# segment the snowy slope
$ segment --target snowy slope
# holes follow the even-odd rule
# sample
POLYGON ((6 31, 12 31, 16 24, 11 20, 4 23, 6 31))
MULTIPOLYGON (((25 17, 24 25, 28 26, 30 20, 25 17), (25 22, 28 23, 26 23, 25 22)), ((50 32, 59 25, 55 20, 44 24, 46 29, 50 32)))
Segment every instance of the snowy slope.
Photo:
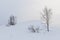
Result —
POLYGON ((37 33, 33 33, 29 32, 28 28, 30 24, 31 25, 42 26, 43 28, 43 26, 40 21, 32 21, 28 22, 22 22, 18 24, 14 25, 16 26, 11 26, 7 27, 6 25, 0 26, 0 40, 60 40, 60 28, 56 27, 50 27, 50 32, 47 32, 45 29, 43 32, 37 33))

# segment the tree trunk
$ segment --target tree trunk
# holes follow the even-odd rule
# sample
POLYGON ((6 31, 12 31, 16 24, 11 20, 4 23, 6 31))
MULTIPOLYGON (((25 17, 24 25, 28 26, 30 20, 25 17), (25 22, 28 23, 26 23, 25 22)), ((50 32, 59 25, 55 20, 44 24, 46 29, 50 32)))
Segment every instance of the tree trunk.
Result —
POLYGON ((49 33, 49 22, 47 22, 47 30, 49 33))
POLYGON ((47 22, 47 30, 49 33, 49 16, 47 11, 46 18, 47 16, 46 22, 47 20, 46 24, 47 22))

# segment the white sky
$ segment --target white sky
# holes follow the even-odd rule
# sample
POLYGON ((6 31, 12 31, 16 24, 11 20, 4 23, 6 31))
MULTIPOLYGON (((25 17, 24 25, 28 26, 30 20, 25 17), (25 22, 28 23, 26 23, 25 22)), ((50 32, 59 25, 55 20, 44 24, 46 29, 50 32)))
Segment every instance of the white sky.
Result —
POLYGON ((55 24, 60 25, 60 21, 59 23, 60 19, 60 0, 0 0, 0 22, 2 23, 6 23, 9 16, 13 14, 14 15, 18 17, 16 18, 20 21, 25 21, 36 20, 40 20, 40 13, 42 9, 46 6, 49 8, 52 8, 53 15, 52 16, 52 23, 55 24))

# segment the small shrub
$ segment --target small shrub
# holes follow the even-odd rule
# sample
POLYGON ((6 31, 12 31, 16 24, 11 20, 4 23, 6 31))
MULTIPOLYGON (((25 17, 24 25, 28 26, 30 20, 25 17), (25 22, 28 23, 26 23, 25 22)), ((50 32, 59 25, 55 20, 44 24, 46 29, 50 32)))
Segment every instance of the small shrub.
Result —
POLYGON ((28 28, 29 30, 30 31, 34 33, 36 32, 39 33, 39 27, 36 28, 34 25, 32 25, 28 28))
POLYGON ((33 25, 30 25, 32 26, 28 28, 31 32, 36 32, 33 25))
POLYGON ((16 21, 15 16, 10 16, 8 24, 11 25, 15 25, 16 23, 16 21))

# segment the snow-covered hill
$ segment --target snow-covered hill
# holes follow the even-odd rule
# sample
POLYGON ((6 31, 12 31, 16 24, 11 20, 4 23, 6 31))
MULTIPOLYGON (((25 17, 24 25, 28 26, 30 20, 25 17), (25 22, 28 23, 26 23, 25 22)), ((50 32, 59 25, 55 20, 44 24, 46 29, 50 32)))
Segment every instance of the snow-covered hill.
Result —
POLYGON ((38 27, 42 26, 43 27, 40 21, 31 21, 29 22, 22 22, 18 24, 17 24, 14 26, 5 26, 7 25, 0 26, 0 40, 60 40, 60 28, 56 27, 50 27, 50 32, 48 32, 45 30, 42 31, 44 32, 40 31, 39 33, 33 33, 28 30, 28 27, 31 25, 40 26, 38 27))

